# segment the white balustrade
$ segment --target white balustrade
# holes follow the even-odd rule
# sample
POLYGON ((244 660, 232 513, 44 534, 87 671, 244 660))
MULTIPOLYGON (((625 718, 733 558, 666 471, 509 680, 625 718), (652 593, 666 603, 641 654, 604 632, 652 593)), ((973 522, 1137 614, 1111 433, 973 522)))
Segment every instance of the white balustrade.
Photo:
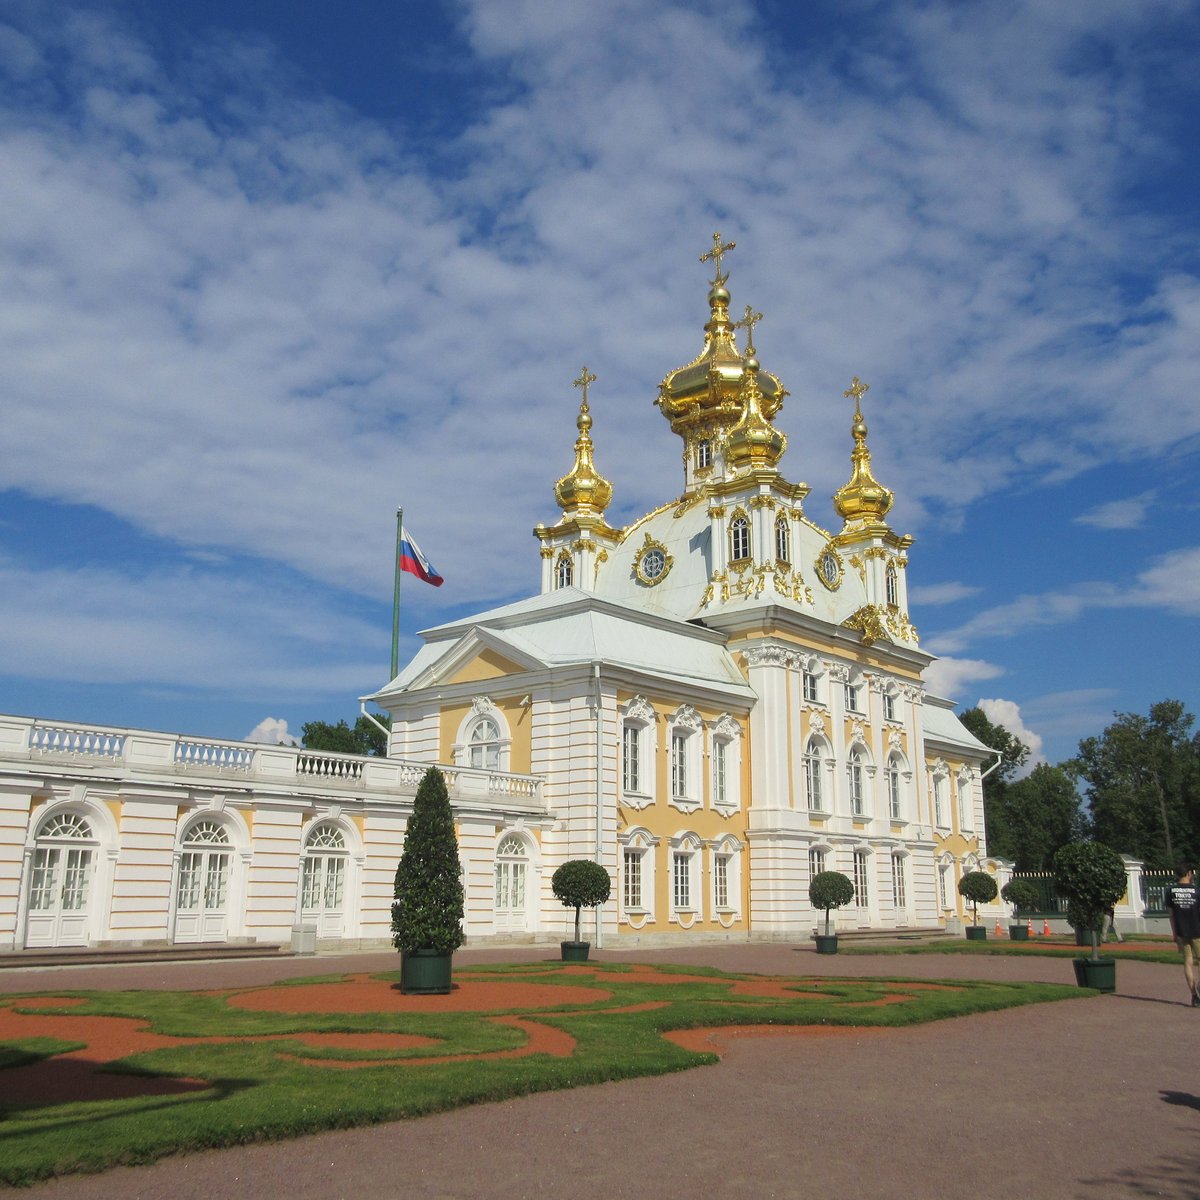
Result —
POLYGON ((124 751, 125 735, 119 731, 37 723, 30 731, 30 753, 41 755, 64 755, 76 757, 97 757, 111 759, 120 759, 124 751))
POLYGON ((176 767, 227 771, 248 772, 252 770, 255 751, 248 746, 241 746, 224 743, 199 741, 181 738, 176 741, 174 759, 176 767))
POLYGON ((303 752, 296 756, 296 772, 298 776, 358 783, 362 782, 364 767, 366 760, 360 757, 342 757, 330 754, 303 752))

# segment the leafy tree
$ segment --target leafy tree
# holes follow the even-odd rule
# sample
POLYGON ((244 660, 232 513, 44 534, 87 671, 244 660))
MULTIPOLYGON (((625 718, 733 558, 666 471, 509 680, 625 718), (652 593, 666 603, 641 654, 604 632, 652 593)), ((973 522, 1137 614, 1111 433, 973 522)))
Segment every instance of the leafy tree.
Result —
MULTIPOLYGON (((1030 751, 1028 746, 1003 726, 992 723, 978 706, 958 714, 962 723, 975 737, 1002 756, 999 766, 983 779, 983 797, 988 848, 992 854, 1015 860, 1017 847, 1014 841, 1006 798, 1012 776, 1027 762, 1030 751)), ((1028 869, 1022 863, 1018 862, 1019 868, 1028 869)))
POLYGON ((978 904, 988 903, 996 898, 998 890, 996 882, 991 875, 983 871, 972 871, 964 874, 958 882, 958 892, 973 905, 972 925, 978 925, 978 904))
POLYGON ((830 910, 849 904, 854 898, 855 894, 853 882, 844 873, 833 871, 822 871, 813 876, 809 888, 810 902, 815 909, 823 909, 825 913, 825 937, 830 935, 830 910))
MULTIPOLYGON (((302 744, 307 749, 381 757, 385 757, 387 753, 387 738, 365 715, 360 715, 352 727, 343 719, 333 725, 323 721, 312 721, 302 725, 302 744)), ((390 729, 390 714, 375 713, 373 717, 386 727, 390 729)))
POLYGON ((1193 859, 1200 850, 1200 736, 1189 736, 1194 718, 1178 700, 1164 700, 1152 705, 1148 716, 1120 712, 1100 736, 1081 740, 1077 757, 1069 765, 1086 783, 1095 838, 1113 849, 1142 859, 1151 867, 1170 868, 1180 859, 1193 859))
POLYGON ((1039 889, 1031 880, 1020 878, 1011 878, 1001 889, 1001 898, 1013 906, 1013 919, 1016 920, 1019 910, 1024 909, 1027 913, 1035 911, 1041 900, 1041 894, 1039 889))
POLYGON ((1098 958, 1098 930, 1107 912, 1123 895, 1127 886, 1126 869, 1118 854, 1109 847, 1098 842, 1080 841, 1061 848, 1054 857, 1054 870, 1058 889, 1068 900, 1068 921, 1077 930, 1091 931, 1092 959, 1098 958))
MULTIPOLYGON (((1009 857, 1015 861, 1017 871, 1048 870, 1058 849, 1072 841, 1082 838, 1087 833, 1087 823, 1082 811, 1075 777, 1061 765, 1040 764, 1026 777, 1006 785, 999 804, 1007 830, 1009 857)), ((989 826, 989 847, 995 851, 989 826)))
POLYGON ((611 890, 611 882, 607 870, 599 863, 585 859, 568 860, 558 867, 553 874, 551 884, 553 894, 565 906, 575 908, 575 943, 581 942, 581 907, 597 907, 608 900, 611 890))
POLYGON ((395 878, 392 911, 393 944, 402 954, 409 954, 422 949, 431 949, 441 954, 452 954, 464 941, 461 923, 465 909, 457 842, 452 813, 444 777, 438 767, 429 767, 418 787, 395 878))

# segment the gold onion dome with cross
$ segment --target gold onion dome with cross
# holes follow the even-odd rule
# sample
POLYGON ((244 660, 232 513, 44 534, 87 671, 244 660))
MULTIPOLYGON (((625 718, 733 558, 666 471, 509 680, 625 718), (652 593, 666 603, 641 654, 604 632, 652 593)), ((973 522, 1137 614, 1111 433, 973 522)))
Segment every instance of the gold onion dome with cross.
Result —
MULTIPOLYGON (((700 354, 689 363, 669 373, 660 384, 657 404, 689 448, 697 438, 721 438, 746 416, 747 359, 736 347, 736 329, 747 326, 745 321, 733 322, 729 316, 730 294, 726 286, 729 274, 722 272, 721 259, 736 243, 723 243, 718 232, 713 235, 713 248, 701 257, 701 262, 714 262, 716 273, 709 290, 710 319, 705 326, 705 342, 700 354)), ((762 421, 769 422, 780 409, 787 392, 778 378, 769 372, 757 370, 757 361, 753 373, 762 421)), ((761 314, 753 314, 749 329, 761 314)))
POLYGON ((870 466, 870 454, 866 444, 868 429, 861 410, 862 397, 870 387, 855 376, 849 389, 844 392, 844 397, 855 399, 855 412, 852 427, 854 446, 852 453, 852 476, 848 483, 833 495, 833 505, 846 522, 882 522, 893 503, 893 493, 873 477, 870 466))
POLYGON ((592 459, 593 445, 590 435, 592 423, 587 392, 589 384, 598 378, 584 366, 580 378, 574 381, 575 386, 581 388, 582 398, 577 422, 578 434, 575 444, 575 462, 572 470, 558 481, 555 488, 556 500, 564 512, 581 511, 601 514, 612 499, 612 484, 596 471, 592 459))

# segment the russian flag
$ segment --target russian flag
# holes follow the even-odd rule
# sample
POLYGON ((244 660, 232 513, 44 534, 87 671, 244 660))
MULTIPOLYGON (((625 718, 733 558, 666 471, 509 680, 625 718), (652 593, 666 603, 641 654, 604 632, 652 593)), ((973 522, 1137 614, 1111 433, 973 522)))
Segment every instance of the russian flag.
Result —
POLYGON ((436 587, 440 587, 445 580, 435 569, 406 530, 402 530, 400 543, 399 560, 400 569, 412 574, 436 587))

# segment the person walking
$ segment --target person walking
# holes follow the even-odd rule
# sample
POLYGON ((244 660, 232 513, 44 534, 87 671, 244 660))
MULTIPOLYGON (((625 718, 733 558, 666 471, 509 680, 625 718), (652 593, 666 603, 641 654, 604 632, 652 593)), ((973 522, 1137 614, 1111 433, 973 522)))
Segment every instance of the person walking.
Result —
POLYGON ((1190 1002, 1193 1007, 1200 1007, 1200 993, 1198 989, 1198 972, 1200 965, 1200 902, 1193 869, 1190 864, 1180 863, 1176 869, 1176 883, 1166 888, 1166 901, 1172 933, 1183 955, 1185 976, 1190 992, 1190 1002))

